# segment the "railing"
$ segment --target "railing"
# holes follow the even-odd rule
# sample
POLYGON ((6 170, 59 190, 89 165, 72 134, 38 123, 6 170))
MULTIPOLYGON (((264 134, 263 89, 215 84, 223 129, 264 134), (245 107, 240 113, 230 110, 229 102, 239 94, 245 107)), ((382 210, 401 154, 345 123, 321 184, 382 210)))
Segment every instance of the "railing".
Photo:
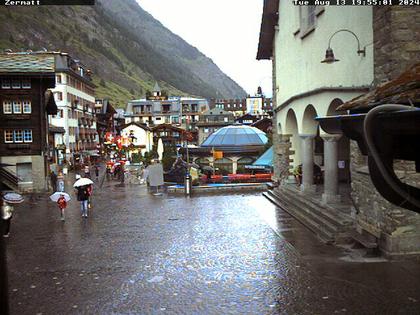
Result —
POLYGON ((4 168, 0 167, 0 181, 6 183, 4 184, 9 184, 15 187, 9 187, 12 188, 17 189, 18 187, 19 178, 18 177, 14 172, 7 170, 4 168))

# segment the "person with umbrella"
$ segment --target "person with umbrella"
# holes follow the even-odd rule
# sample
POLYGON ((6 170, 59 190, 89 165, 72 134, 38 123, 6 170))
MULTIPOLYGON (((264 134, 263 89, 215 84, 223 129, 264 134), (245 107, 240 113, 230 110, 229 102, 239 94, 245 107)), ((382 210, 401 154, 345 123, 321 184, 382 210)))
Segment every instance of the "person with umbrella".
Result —
POLYGON ((67 206, 67 202, 71 200, 70 196, 67 193, 63 192, 59 191, 61 192, 56 192, 52 195, 50 197, 51 200, 56 202, 60 210, 61 217, 61 221, 65 221, 65 209, 67 206))
POLYGON ((81 205, 81 211, 82 217, 88 218, 88 205, 89 195, 88 186, 93 184, 93 181, 88 178, 80 178, 74 183, 73 187, 76 188, 77 192, 77 198, 81 205))

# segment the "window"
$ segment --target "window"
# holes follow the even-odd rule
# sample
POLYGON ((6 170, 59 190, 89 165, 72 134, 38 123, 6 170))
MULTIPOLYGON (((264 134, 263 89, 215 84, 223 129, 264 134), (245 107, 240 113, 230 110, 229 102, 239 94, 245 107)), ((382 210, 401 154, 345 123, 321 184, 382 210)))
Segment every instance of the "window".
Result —
POLYGON ((26 114, 30 114, 31 112, 31 101, 26 100, 24 101, 23 102, 23 113, 26 114))
POLYGON ((12 80, 12 89, 19 89, 21 88, 21 84, 20 80, 12 80))
POLYGON ((30 89, 31 87, 31 80, 29 79, 23 79, 22 82, 22 88, 25 89, 30 89))
POLYGON ((60 74, 56 75, 56 82, 57 84, 61 84, 62 82, 62 78, 60 74))
POLYGON ((23 139, 25 143, 31 143, 33 141, 32 134, 32 130, 28 129, 25 129, 23 132, 23 139))
POLYGON ((10 89, 11 87, 11 85, 10 80, 2 80, 2 89, 10 89))
POLYGON ((310 6, 301 6, 300 9, 300 25, 301 37, 303 37, 315 28, 316 14, 316 6, 312 5, 308 5, 310 6))
POLYGON ((22 106, 21 101, 13 101, 13 113, 17 114, 21 114, 22 112, 22 106))
POLYGON ((22 143, 23 141, 23 131, 21 130, 15 130, 14 133, 14 142, 17 143, 22 143))
POLYGON ((7 143, 13 143, 13 131, 11 130, 5 130, 4 133, 4 142, 7 143))
POLYGON ((62 101, 63 99, 63 93, 61 92, 55 92, 55 96, 57 101, 62 101))
POLYGON ((12 114, 12 102, 10 101, 3 101, 3 113, 6 114, 12 114))

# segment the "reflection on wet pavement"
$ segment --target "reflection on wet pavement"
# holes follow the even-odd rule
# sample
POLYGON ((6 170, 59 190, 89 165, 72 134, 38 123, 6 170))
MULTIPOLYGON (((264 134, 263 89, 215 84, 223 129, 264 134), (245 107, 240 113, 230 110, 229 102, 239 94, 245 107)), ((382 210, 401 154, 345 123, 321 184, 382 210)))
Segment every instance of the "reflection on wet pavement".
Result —
POLYGON ((191 198, 149 195, 143 186, 120 187, 110 183, 102 189, 96 189, 91 213, 88 219, 81 219, 77 202, 71 201, 65 224, 60 221, 58 209, 44 197, 28 202, 17 209, 13 224, 13 234, 8 241, 9 282, 12 314, 267 314, 331 314, 338 313, 361 314, 418 314, 420 309, 420 267, 418 262, 380 262, 361 263, 349 258, 348 249, 339 249, 320 243, 313 235, 286 213, 276 208, 259 194, 236 194, 221 196, 196 196, 191 198))

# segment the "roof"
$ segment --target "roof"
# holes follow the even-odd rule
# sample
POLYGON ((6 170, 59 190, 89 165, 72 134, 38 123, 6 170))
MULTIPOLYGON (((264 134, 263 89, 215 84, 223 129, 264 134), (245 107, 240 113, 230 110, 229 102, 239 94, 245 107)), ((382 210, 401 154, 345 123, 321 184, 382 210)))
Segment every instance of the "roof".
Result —
POLYGON ((65 134, 65 129, 62 127, 60 127, 49 124, 49 126, 48 130, 50 134, 58 133, 59 134, 65 134))
POLYGON ((132 122, 125 124, 120 127, 120 129, 124 129, 132 125, 134 125, 147 131, 150 131, 151 130, 147 125, 136 122, 132 122))
POLYGON ((8 53, 4 54, 0 54, 0 73, 55 73, 55 56, 52 54, 46 54, 38 53, 34 54, 28 53, 8 53))
POLYGON ((152 131, 163 130, 167 129, 180 132, 184 132, 187 131, 181 128, 176 127, 170 124, 159 124, 152 128, 152 131))
POLYGON ((402 104, 420 106, 420 63, 417 63, 404 72, 395 79, 380 85, 375 89, 368 93, 355 98, 339 106, 336 110, 367 110, 373 107, 383 104, 402 104))
POLYGON ((155 82, 155 84, 153 90, 153 91, 157 92, 161 92, 160 86, 159 86, 158 82, 155 82))
POLYGON ((272 167, 273 165, 273 146, 272 146, 259 157, 252 165, 257 166, 261 166, 272 167))
POLYGON ((248 146, 261 146, 265 145, 268 141, 266 134, 260 130, 254 127, 247 126, 241 125, 230 125, 222 128, 213 133, 202 143, 201 147, 222 147, 231 146, 235 147, 248 146))
POLYGON ((278 18, 279 0, 264 0, 264 4, 260 32, 259 42, 257 56, 257 60, 268 59, 272 58, 273 44, 275 31, 275 27, 278 22, 278 18))

